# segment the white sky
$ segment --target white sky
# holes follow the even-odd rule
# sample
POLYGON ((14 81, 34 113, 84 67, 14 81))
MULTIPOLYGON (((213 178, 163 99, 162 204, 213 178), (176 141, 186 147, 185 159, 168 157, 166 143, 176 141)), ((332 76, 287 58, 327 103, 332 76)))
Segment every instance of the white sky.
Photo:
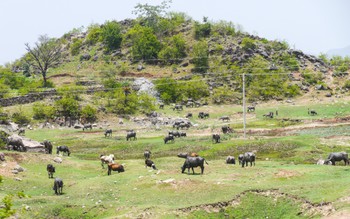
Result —
MULTIPOLYGON (((350 1, 345 0, 227 0, 173 0, 170 11, 184 12, 195 20, 201 21, 204 16, 213 21, 225 20, 242 25, 245 31, 271 40, 278 39, 287 41, 292 48, 300 49, 307 53, 318 55, 331 49, 342 48, 350 45, 350 1)), ((60 37, 74 28, 86 27, 93 23, 101 24, 108 20, 120 20, 136 17, 132 13, 137 3, 156 5, 160 4, 161 0, 102 0, 98 1, 86 0, 0 0, 0 26, 1 30, 0 37, 0 65, 14 61, 25 54, 25 43, 34 44, 40 35, 46 34, 50 37, 60 37)))

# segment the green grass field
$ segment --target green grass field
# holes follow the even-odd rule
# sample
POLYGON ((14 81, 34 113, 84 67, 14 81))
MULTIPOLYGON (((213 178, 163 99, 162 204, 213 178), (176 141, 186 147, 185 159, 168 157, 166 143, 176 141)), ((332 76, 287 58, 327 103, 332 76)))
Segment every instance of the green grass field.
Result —
POLYGON ((68 128, 42 129, 26 130, 26 137, 39 141, 49 139, 54 146, 68 145, 72 153, 70 157, 63 156, 63 163, 57 164, 53 162, 56 150, 53 155, 30 153, 19 153, 6 151, 7 165, 0 165, 3 181, 0 185, 0 200, 7 194, 13 194, 13 207, 20 218, 135 218, 139 217, 152 218, 319 218, 335 211, 349 210, 349 198, 350 168, 341 162, 334 166, 320 166, 315 164, 319 158, 325 159, 331 151, 349 151, 347 141, 349 125, 299 128, 303 124, 311 124, 325 118, 330 119, 339 116, 340 108, 343 117, 350 115, 350 110, 346 110, 346 103, 309 106, 318 112, 317 116, 308 116, 306 107, 299 105, 288 106, 284 104, 278 105, 279 116, 273 119, 265 119, 261 115, 276 108, 263 106, 254 113, 248 114, 248 129, 280 130, 267 135, 264 133, 249 135, 247 139, 242 138, 240 106, 211 106, 175 112, 168 108, 160 113, 170 117, 183 116, 192 111, 195 116, 191 121, 198 125, 187 130, 187 138, 176 138, 174 143, 164 144, 163 138, 172 127, 162 127, 162 131, 154 128, 139 127, 127 120, 123 126, 111 126, 114 131, 112 138, 104 138, 103 129, 96 129, 85 131, 68 128), (180 152, 196 152, 206 159, 209 165, 205 165, 204 175, 200 175, 200 168, 195 168, 196 174, 181 174, 181 166, 185 160, 176 156, 180 152), (255 150, 257 154, 256 166, 243 168, 238 165, 225 165, 225 158, 229 155, 237 156, 241 153, 255 150), (114 154, 117 162, 125 165, 125 173, 113 172, 111 176, 107 176, 107 170, 102 168, 99 159, 100 154, 114 154), (54 176, 62 178, 64 182, 63 195, 57 197, 52 189, 53 179, 48 178, 45 166, 52 162, 56 168, 54 176), (222 143, 214 144, 211 140, 211 133, 220 132, 220 127, 225 124, 234 127, 235 133, 222 136, 222 143), (152 158, 159 170, 152 170, 144 166, 143 152, 146 148, 152 151, 152 158), (134 141, 125 141, 125 131, 130 126, 137 131, 138 140, 134 141), (27 170, 14 176, 9 167, 17 162, 27 170), (305 121, 295 124, 281 125, 281 118, 301 119, 305 121), (196 115, 200 111, 210 112, 211 117, 205 120, 198 119, 196 115), (217 120, 222 115, 228 115, 231 119, 230 123, 217 120), (284 130, 288 125, 292 130, 284 130), (26 210, 26 206, 30 206, 30 210, 26 210), (17 196, 24 193, 25 197, 17 196))

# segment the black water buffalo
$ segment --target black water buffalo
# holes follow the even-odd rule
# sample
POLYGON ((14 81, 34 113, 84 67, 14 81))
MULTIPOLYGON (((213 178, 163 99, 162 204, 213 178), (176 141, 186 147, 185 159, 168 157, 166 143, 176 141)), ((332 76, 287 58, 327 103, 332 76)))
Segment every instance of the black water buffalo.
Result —
POLYGON ((90 124, 84 124, 83 127, 83 132, 86 128, 86 131, 88 129, 92 130, 92 125, 90 124))
POLYGON ((182 122, 184 123, 179 123, 181 124, 177 125, 176 129, 177 127, 177 130, 182 129, 189 129, 191 125, 191 123, 189 122, 182 122))
POLYGON ((244 155, 243 154, 239 154, 238 158, 240 166, 242 163, 242 162, 244 155))
POLYGON ((349 160, 348 155, 346 152, 333 152, 335 153, 330 153, 327 159, 324 163, 327 164, 330 162, 333 164, 331 165, 335 165, 336 160, 337 161, 341 161, 343 160, 346 166, 347 165, 349 164, 349 160))
POLYGON ((229 133, 233 133, 233 130, 228 126, 222 126, 222 132, 225 134, 229 133))
POLYGON ((13 149, 13 150, 25 152, 27 149, 24 145, 22 138, 18 136, 12 135, 7 138, 7 149, 9 150, 13 149))
POLYGON ((182 167, 182 173, 184 173, 185 169, 188 168, 188 174, 190 170, 191 167, 194 175, 194 167, 200 167, 201 169, 201 174, 203 174, 204 170, 204 161, 207 165, 208 164, 205 160, 204 158, 197 156, 199 157, 194 157, 188 156, 185 161, 182 167))
POLYGON ((149 159, 146 159, 145 162, 146 169, 147 167, 151 167, 155 170, 157 170, 157 169, 153 161, 149 159))
POLYGON ((126 171, 124 170, 124 166, 120 164, 114 163, 109 163, 108 166, 108 175, 111 175, 111 171, 117 171, 118 173, 126 171))
POLYGON ((54 190, 56 195, 58 195, 62 194, 63 187, 63 183, 62 179, 59 178, 55 178, 53 189, 54 190))
POLYGON ((187 137, 187 134, 184 132, 180 132, 179 135, 180 133, 180 137, 187 137))
POLYGON ((110 137, 112 136, 112 129, 108 129, 106 130, 105 130, 104 134, 106 138, 107 136, 110 137))
POLYGON ((220 135, 218 134, 213 134, 212 136, 212 140, 216 143, 220 143, 220 135))
POLYGON ((136 134, 136 132, 132 130, 132 131, 127 133, 126 139, 128 142, 129 138, 131 140, 132 137, 134 141, 135 140, 137 139, 136 134))
POLYGON ((209 113, 201 112, 199 112, 198 117, 199 118, 204 119, 205 118, 209 118, 209 113))
POLYGON ((178 105, 178 104, 174 106, 173 111, 176 110, 178 111, 183 110, 183 106, 182 105, 178 105))
POLYGON ((164 109, 164 104, 162 103, 159 104, 159 109, 164 109))
POLYGON ((186 118, 192 118, 193 116, 193 114, 192 113, 188 113, 186 116, 186 118))
POLYGON ((151 151, 149 150, 145 150, 144 153, 144 157, 145 159, 149 159, 151 155, 151 151))
POLYGON ((169 141, 175 142, 173 141, 175 140, 173 135, 169 135, 164 138, 164 142, 165 144, 169 141))
POLYGON ((263 117, 267 117, 272 118, 274 117, 274 113, 273 112, 269 112, 269 113, 263 115, 263 117))
POLYGON ((230 120, 229 116, 223 116, 219 118, 219 120, 226 121, 230 121, 230 120))
POLYGON ((255 110, 255 106, 248 106, 247 108, 247 112, 254 112, 255 110))
POLYGON ((45 153, 50 154, 52 154, 52 150, 53 146, 51 142, 48 140, 44 140, 43 143, 45 149, 45 153))
POLYGON ((59 146, 57 147, 56 148, 57 152, 56 152, 58 156, 59 154, 59 152, 63 152, 64 153, 62 154, 67 153, 68 156, 70 156, 70 152, 68 147, 66 146, 59 146))
POLYGON ((48 164, 46 169, 48 173, 48 177, 51 178, 53 178, 53 174, 55 173, 55 168, 52 164, 48 164))
POLYGON ((314 110, 312 109, 311 111, 308 107, 308 114, 311 115, 317 115, 317 112, 314 110))
POLYGON ((171 135, 175 137, 180 137, 180 133, 177 131, 170 131, 169 130, 168 135, 171 135))
POLYGON ((235 157, 231 156, 228 156, 226 159, 226 164, 235 164, 235 157))
POLYGON ((256 157, 254 153, 250 152, 245 152, 247 153, 244 153, 242 160, 242 167, 247 166, 248 166, 248 162, 250 162, 250 166, 252 166, 253 162, 255 167, 255 159, 256 157))

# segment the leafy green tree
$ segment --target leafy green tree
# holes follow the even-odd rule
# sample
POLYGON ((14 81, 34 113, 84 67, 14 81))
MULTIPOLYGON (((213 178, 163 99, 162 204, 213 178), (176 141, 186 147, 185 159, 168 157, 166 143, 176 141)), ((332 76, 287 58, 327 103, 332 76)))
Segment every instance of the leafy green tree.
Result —
POLYGON ((203 18, 204 22, 202 24, 198 22, 195 22, 194 27, 195 37, 196 39, 205 38, 210 36, 212 27, 211 23, 208 22, 206 17, 203 18))
POLYGON ((154 81, 156 90, 160 93, 160 95, 161 99, 166 103, 175 103, 179 99, 181 94, 180 93, 178 87, 177 81, 175 79, 171 78, 164 78, 154 81))
POLYGON ((159 53, 159 58, 163 61, 161 62, 171 64, 175 63, 178 63, 182 61, 182 58, 186 57, 186 42, 181 34, 177 34, 179 35, 174 35, 173 37, 169 38, 167 45, 163 47, 163 48, 159 53))
POLYGON ((138 60, 142 59, 146 61, 147 62, 154 62, 154 59, 157 59, 159 51, 160 51, 161 47, 161 45, 157 38, 154 34, 152 29, 148 27, 143 27, 139 25, 136 25, 128 31, 127 36, 130 39, 132 43, 132 54, 133 58, 138 60))
POLYGON ((192 80, 188 81, 185 82, 187 83, 180 83, 179 85, 181 93, 185 93, 184 94, 187 98, 191 98, 194 100, 198 100, 202 98, 210 96, 209 95, 209 87, 205 81, 201 80, 201 78, 199 77, 194 77, 192 80))
POLYGON ((96 108, 91 106, 92 105, 86 105, 86 106, 82 108, 81 113, 81 120, 89 123, 95 122, 97 119, 97 112, 96 108))
POLYGON ((31 58, 31 62, 30 62, 33 67, 40 72, 43 78, 44 84, 44 86, 46 86, 47 78, 47 73, 48 69, 57 66, 59 63, 62 51, 61 45, 58 43, 56 43, 56 39, 50 38, 46 35, 41 35, 38 40, 39 41, 35 43, 35 47, 31 47, 28 42, 24 45, 29 54, 31 58))
POLYGON ((122 35, 120 25, 115 21, 107 21, 103 26, 100 35, 101 35, 101 39, 104 44, 107 51, 112 51, 120 48, 122 41, 122 35))
POLYGON ((70 96, 64 96, 63 98, 55 102, 55 105, 60 116, 64 116, 66 122, 68 118, 75 120, 73 119, 78 119, 80 115, 79 105, 78 101, 73 98, 70 96))
POLYGON ((117 89, 114 94, 114 99, 110 102, 112 102, 112 110, 114 113, 121 114, 133 114, 137 112, 138 108, 138 98, 136 93, 131 91, 126 86, 125 88, 117 89))
POLYGON ((144 113, 149 113, 155 110, 156 108, 155 109, 156 102, 156 98, 153 97, 146 93, 142 93, 138 95, 138 98, 139 110, 144 113))
POLYGON ((88 27, 88 33, 86 37, 86 43, 90 44, 91 45, 95 44, 100 41, 101 37, 102 30, 100 26, 96 24, 94 24, 88 27))
POLYGON ((201 73, 205 73, 209 68, 209 58, 208 43, 205 41, 199 41, 193 46, 192 57, 192 62, 193 62, 195 67, 194 67, 193 71, 196 72, 201 73))
POLYGON ((155 5, 155 6, 147 4, 140 4, 140 3, 135 6, 135 10, 132 13, 139 16, 137 17, 147 26, 151 28, 155 31, 157 31, 161 18, 165 16, 166 10, 170 7, 169 4, 173 1, 169 0, 164 0, 166 1, 162 1, 160 5, 155 5))

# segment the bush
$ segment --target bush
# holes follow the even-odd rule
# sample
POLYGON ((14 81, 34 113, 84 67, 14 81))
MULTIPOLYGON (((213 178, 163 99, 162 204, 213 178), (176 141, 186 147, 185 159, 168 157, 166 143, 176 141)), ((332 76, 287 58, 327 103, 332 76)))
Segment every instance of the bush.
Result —
POLYGON ((343 87, 349 89, 350 89, 350 80, 346 80, 343 87))
POLYGON ((200 22, 195 22, 194 25, 195 38, 197 39, 204 38, 210 36, 211 32, 212 25, 208 22, 204 22, 203 24, 198 23, 200 22))
POLYGON ((149 113, 155 110, 156 109, 155 104, 156 106, 156 100, 155 98, 151 96, 146 93, 141 93, 140 95, 139 93, 138 100, 139 106, 139 110, 144 113, 149 113))
POLYGON ((239 94, 234 92, 233 90, 228 88, 229 87, 221 87, 214 89, 213 94, 211 97, 213 103, 216 104, 222 104, 237 103, 241 98, 239 94))
POLYGON ((42 103, 34 103, 33 108, 33 114, 34 112, 33 118, 36 119, 44 119, 46 120, 54 118, 54 117, 56 113, 56 109, 52 106, 42 103))
POLYGON ((12 121, 18 124, 23 125, 29 124, 31 120, 30 119, 30 118, 21 111, 17 112, 16 112, 12 114, 12 121))
POLYGON ((96 115, 97 111, 96 108, 89 105, 86 105, 86 106, 82 108, 81 113, 81 117, 82 121, 86 121, 83 123, 87 122, 91 123, 96 121, 97 120, 97 116, 96 115))
POLYGON ((91 25, 88 29, 88 33, 86 37, 86 43, 90 44, 91 45, 95 44, 100 41, 101 37, 102 30, 99 25, 91 25))
POLYGON ((79 54, 80 50, 81 47, 83 42, 82 39, 74 39, 73 42, 70 47, 70 52, 72 56, 75 56, 79 54))
POLYGON ((256 41, 248 37, 246 37, 242 39, 241 45, 243 50, 247 50, 251 49, 253 50, 257 47, 255 42, 256 41))
POLYGON ((168 44, 160 51, 158 57, 163 61, 161 62, 171 64, 175 63, 178 63, 182 61, 182 58, 186 57, 186 42, 183 37, 182 35, 178 34, 168 39, 168 44))
POLYGON ((122 42, 122 37, 120 25, 115 21, 107 21, 103 26, 101 32, 101 39, 105 45, 105 49, 108 51, 112 51, 120 48, 120 46, 122 42))
POLYGON ((311 70, 306 70, 302 72, 301 75, 304 79, 305 82, 309 85, 313 85, 317 84, 322 81, 323 78, 322 73, 318 72, 318 73, 310 71, 311 70))
POLYGON ((73 96, 66 95, 61 99, 55 102, 55 106, 57 109, 59 116, 68 117, 75 119, 79 118, 80 114, 79 104, 77 100, 72 97, 73 96))
POLYGON ((224 21, 220 21, 212 25, 212 32, 215 33, 216 33, 222 36, 230 35, 233 36, 235 35, 235 28, 233 23, 231 22, 224 21))

